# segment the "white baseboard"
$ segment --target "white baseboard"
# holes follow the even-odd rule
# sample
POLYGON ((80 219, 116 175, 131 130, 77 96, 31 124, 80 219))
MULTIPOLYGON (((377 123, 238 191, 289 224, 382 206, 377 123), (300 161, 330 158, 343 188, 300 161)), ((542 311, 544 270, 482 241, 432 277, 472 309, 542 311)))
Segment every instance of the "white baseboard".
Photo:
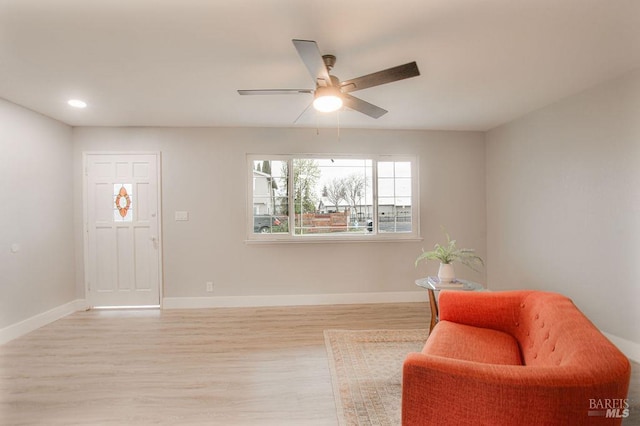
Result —
POLYGON ((291 295, 231 296, 207 297, 164 297, 162 307, 164 309, 181 309, 204 308, 233 307, 253 307, 313 305, 391 303, 414 302, 424 302, 428 300, 426 291, 409 291, 406 292, 347 293, 329 294, 291 295))
POLYGON ((640 344, 630 341, 608 333, 604 332, 602 333, 616 346, 632 361, 640 363, 640 344))
POLYGON ((19 322, 0 329, 0 345, 22 336, 72 313, 86 309, 87 305, 85 299, 77 299, 67 303, 19 322))

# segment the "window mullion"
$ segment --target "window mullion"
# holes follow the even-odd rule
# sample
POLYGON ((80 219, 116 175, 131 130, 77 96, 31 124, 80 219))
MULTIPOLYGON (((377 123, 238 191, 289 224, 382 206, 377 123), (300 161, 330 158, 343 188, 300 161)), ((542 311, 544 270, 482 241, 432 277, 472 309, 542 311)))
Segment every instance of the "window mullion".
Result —
POLYGON ((372 184, 373 222, 372 233, 377 236, 379 227, 378 218, 379 218, 378 213, 378 159, 374 158, 372 161, 372 184))
POLYGON ((295 192, 294 183, 293 157, 289 157, 287 161, 288 173, 288 217, 289 225, 288 229, 290 238, 295 236, 295 213, 294 196, 295 192))

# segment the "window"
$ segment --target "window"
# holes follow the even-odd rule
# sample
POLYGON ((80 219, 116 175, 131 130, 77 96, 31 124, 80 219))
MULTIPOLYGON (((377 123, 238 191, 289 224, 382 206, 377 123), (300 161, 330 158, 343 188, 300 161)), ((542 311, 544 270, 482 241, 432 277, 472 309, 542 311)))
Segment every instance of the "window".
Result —
POLYGON ((249 155, 248 159, 249 179, 249 240, 294 240, 355 239, 414 238, 418 236, 417 164, 415 158, 398 156, 379 156, 311 155, 287 156, 249 155))
POLYGON ((133 205, 132 201, 133 197, 132 192, 132 184, 128 183, 117 183, 113 185, 114 196, 113 194, 114 202, 114 222, 132 222, 132 217, 133 205))

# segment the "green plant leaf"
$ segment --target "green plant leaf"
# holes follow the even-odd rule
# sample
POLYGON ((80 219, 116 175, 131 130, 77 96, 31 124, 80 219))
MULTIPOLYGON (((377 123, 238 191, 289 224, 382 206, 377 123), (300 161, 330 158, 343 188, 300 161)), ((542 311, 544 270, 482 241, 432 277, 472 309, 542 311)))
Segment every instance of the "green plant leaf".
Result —
POLYGON ((434 245, 434 249, 430 251, 422 251, 415 261, 416 268, 421 261, 437 260, 445 264, 449 264, 454 262, 458 262, 466 266, 475 271, 479 271, 474 266, 484 266, 484 262, 482 258, 476 254, 474 249, 470 249, 466 248, 458 249, 456 245, 456 240, 452 240, 443 227, 442 228, 447 240, 447 244, 443 246, 437 243, 434 245))

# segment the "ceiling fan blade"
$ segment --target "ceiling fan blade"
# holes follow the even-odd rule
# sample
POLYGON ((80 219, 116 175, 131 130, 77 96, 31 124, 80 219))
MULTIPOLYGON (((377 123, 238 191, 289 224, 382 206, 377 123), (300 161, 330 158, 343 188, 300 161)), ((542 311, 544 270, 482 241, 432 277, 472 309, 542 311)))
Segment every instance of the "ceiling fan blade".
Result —
POLYGON ((315 83, 319 85, 318 80, 323 80, 325 86, 330 86, 332 85, 330 77, 319 49, 315 41, 293 39, 292 41, 299 55, 313 78, 315 83))
POLYGON ((414 77, 420 75, 416 62, 413 62, 398 66, 363 76, 341 82, 341 90, 343 93, 347 93, 397 81, 408 78, 414 77))
POLYGON ((259 89, 255 90, 238 90, 239 95, 277 95, 300 94, 312 94, 314 90, 308 89, 259 89))
POLYGON ((344 106, 362 113, 376 119, 387 113, 388 111, 367 102, 363 100, 347 94, 343 93, 342 97, 344 106))
POLYGON ((297 124, 297 123, 304 114, 309 110, 313 103, 312 102, 307 105, 307 106, 298 116, 294 121, 293 124, 297 124))

